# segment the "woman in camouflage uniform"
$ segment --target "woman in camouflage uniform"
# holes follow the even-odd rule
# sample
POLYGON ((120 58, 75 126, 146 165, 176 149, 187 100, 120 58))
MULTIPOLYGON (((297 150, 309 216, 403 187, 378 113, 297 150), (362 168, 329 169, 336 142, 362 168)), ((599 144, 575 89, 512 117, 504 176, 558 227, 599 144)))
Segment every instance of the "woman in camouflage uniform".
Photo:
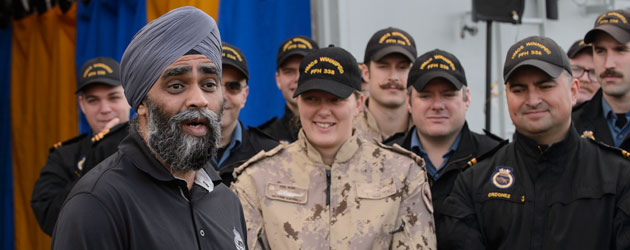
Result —
POLYGON ((353 56, 342 48, 322 48, 306 56, 301 62, 298 86, 294 95, 297 99, 300 120, 302 127, 296 142, 278 147, 268 152, 261 152, 235 171, 236 181, 232 187, 239 197, 243 206, 247 225, 247 241, 250 249, 436 249, 430 192, 423 161, 409 152, 399 147, 389 147, 362 139, 353 134, 352 121, 358 113, 362 100, 360 70, 353 56))

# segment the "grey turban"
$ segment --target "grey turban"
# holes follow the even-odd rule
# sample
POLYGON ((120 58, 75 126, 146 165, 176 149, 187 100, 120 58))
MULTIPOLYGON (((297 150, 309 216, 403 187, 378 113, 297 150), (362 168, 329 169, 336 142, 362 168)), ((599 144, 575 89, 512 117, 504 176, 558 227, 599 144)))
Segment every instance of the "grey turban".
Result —
POLYGON ((221 40, 217 25, 213 18, 196 8, 188 6, 175 9, 150 22, 137 32, 123 54, 121 61, 121 78, 125 96, 131 107, 136 110, 159 77, 163 70, 188 52, 193 49, 211 60, 218 67, 221 76, 221 40))

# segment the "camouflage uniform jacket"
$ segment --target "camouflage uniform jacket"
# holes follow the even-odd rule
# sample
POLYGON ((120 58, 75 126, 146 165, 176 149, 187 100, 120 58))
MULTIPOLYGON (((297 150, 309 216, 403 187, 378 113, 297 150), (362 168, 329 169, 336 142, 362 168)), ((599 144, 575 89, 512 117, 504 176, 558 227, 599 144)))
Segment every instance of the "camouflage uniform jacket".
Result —
POLYGON ((232 187, 241 200, 246 220, 249 249, 436 249, 436 242, 431 197, 423 160, 400 147, 394 148, 372 143, 354 136, 344 143, 337 153, 332 167, 324 164, 319 153, 306 139, 304 133, 300 131, 297 142, 287 145, 281 145, 268 152, 259 153, 235 171, 236 181, 232 187))
MULTIPOLYGON (((388 138, 381 136, 381 131, 378 126, 376 119, 373 115, 368 108, 368 100, 366 100, 362 110, 359 114, 354 120, 353 124, 353 128, 355 128, 358 137, 362 138, 369 141, 374 141, 381 142, 388 138)), ((412 120, 410 116, 408 116, 408 123, 407 127, 405 131, 397 131, 402 133, 407 134, 414 125, 412 120)))

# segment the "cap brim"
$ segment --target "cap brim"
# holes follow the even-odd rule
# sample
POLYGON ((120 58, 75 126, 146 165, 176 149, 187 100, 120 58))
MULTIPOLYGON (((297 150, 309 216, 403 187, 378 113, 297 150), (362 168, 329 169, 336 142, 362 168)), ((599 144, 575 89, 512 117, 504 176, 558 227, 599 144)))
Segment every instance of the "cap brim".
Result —
POLYGON ((293 50, 289 52, 282 56, 278 62, 277 67, 279 67, 284 64, 285 61, 289 58, 293 56, 305 56, 312 51, 298 50, 293 50))
POLYGON ((585 34, 584 41, 586 43, 593 43, 595 39, 595 36, 598 31, 600 31, 604 32, 608 34, 616 40, 621 43, 625 43, 630 42, 630 33, 627 31, 615 25, 609 24, 604 24, 592 29, 585 34))
POLYGON ((242 73, 246 80, 247 82, 249 79, 248 73, 242 68, 242 66, 235 62, 231 60, 229 60, 223 59, 222 62, 223 65, 228 65, 236 69, 241 73, 242 73))
POLYGON ((87 87, 96 84, 102 84, 111 86, 115 87, 116 86, 120 86, 122 85, 120 81, 115 80, 108 78, 96 78, 87 81, 80 86, 75 92, 75 94, 76 94, 82 91, 87 87))
POLYGON ((559 77, 561 73, 565 70, 564 68, 550 63, 539 60, 533 59, 528 59, 518 64, 511 69, 508 73, 504 75, 504 80, 506 84, 508 82, 507 81, 512 73, 513 73, 519 68, 523 66, 531 66, 537 68, 541 70, 550 76, 554 78, 555 78, 559 77))
POLYGON ((450 82, 457 90, 461 89, 464 84, 455 77, 452 75, 444 71, 432 71, 434 72, 429 72, 425 74, 413 83, 411 85, 418 91, 422 91, 430 81, 436 78, 443 78, 450 82))
POLYGON ((349 97, 353 93, 355 89, 343 83, 342 83, 328 79, 319 79, 310 79, 300 84, 294 93, 293 98, 295 98, 301 94, 308 91, 317 90, 323 91, 344 99, 349 97))
POLYGON ((409 51, 403 47, 394 45, 393 45, 381 49, 375 53, 373 55, 371 59, 373 61, 379 61, 384 57, 390 54, 394 53, 398 53, 403 55, 409 59, 412 63, 415 59, 415 56, 409 51))

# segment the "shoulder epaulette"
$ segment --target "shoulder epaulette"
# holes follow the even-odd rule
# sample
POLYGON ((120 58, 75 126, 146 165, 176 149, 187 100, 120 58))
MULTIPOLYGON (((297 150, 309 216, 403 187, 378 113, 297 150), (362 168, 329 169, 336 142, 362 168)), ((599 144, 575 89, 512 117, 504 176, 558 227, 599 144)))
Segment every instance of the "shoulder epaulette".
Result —
POLYGON ((591 131, 584 131, 581 136, 581 138, 587 138, 593 140, 595 140, 594 133, 591 131))
POLYGON ((413 159, 419 165, 424 167, 424 161, 421 157, 397 144, 394 144, 390 146, 377 141, 377 145, 383 148, 388 149, 395 152, 409 157, 413 159))
POLYGON ((78 142, 88 136, 88 134, 87 133, 83 133, 75 137, 65 141, 61 141, 56 143, 51 147, 49 151, 52 152, 62 146, 78 142))
POLYGON ((584 131, 581 136, 581 138, 587 139, 587 141, 589 141, 599 146, 600 147, 613 152, 617 154, 619 154, 625 159, 630 160, 630 152, 620 148, 612 146, 597 140, 594 136, 592 131, 584 131))
POLYGON ((91 142, 94 143, 98 142, 104 138, 119 131, 124 129, 128 129, 129 123, 130 122, 123 122, 125 123, 120 123, 109 129, 106 129, 97 134, 91 138, 91 142))
POLYGON ((501 148, 509 143, 509 141, 507 140, 501 140, 498 145, 493 148, 490 150, 482 154, 477 157, 473 158, 467 162, 467 166, 470 167, 471 167, 476 164, 482 160, 487 158, 493 155, 501 148))
POLYGON ((271 150, 267 151, 262 150, 234 170, 233 175, 235 179, 250 165, 261 160, 272 156, 275 155, 284 149, 287 145, 282 143, 277 146, 271 150))
POLYGON ((492 139, 493 139, 500 142, 504 141, 504 139, 497 135, 485 129, 482 129, 485 135, 491 138, 492 139))

